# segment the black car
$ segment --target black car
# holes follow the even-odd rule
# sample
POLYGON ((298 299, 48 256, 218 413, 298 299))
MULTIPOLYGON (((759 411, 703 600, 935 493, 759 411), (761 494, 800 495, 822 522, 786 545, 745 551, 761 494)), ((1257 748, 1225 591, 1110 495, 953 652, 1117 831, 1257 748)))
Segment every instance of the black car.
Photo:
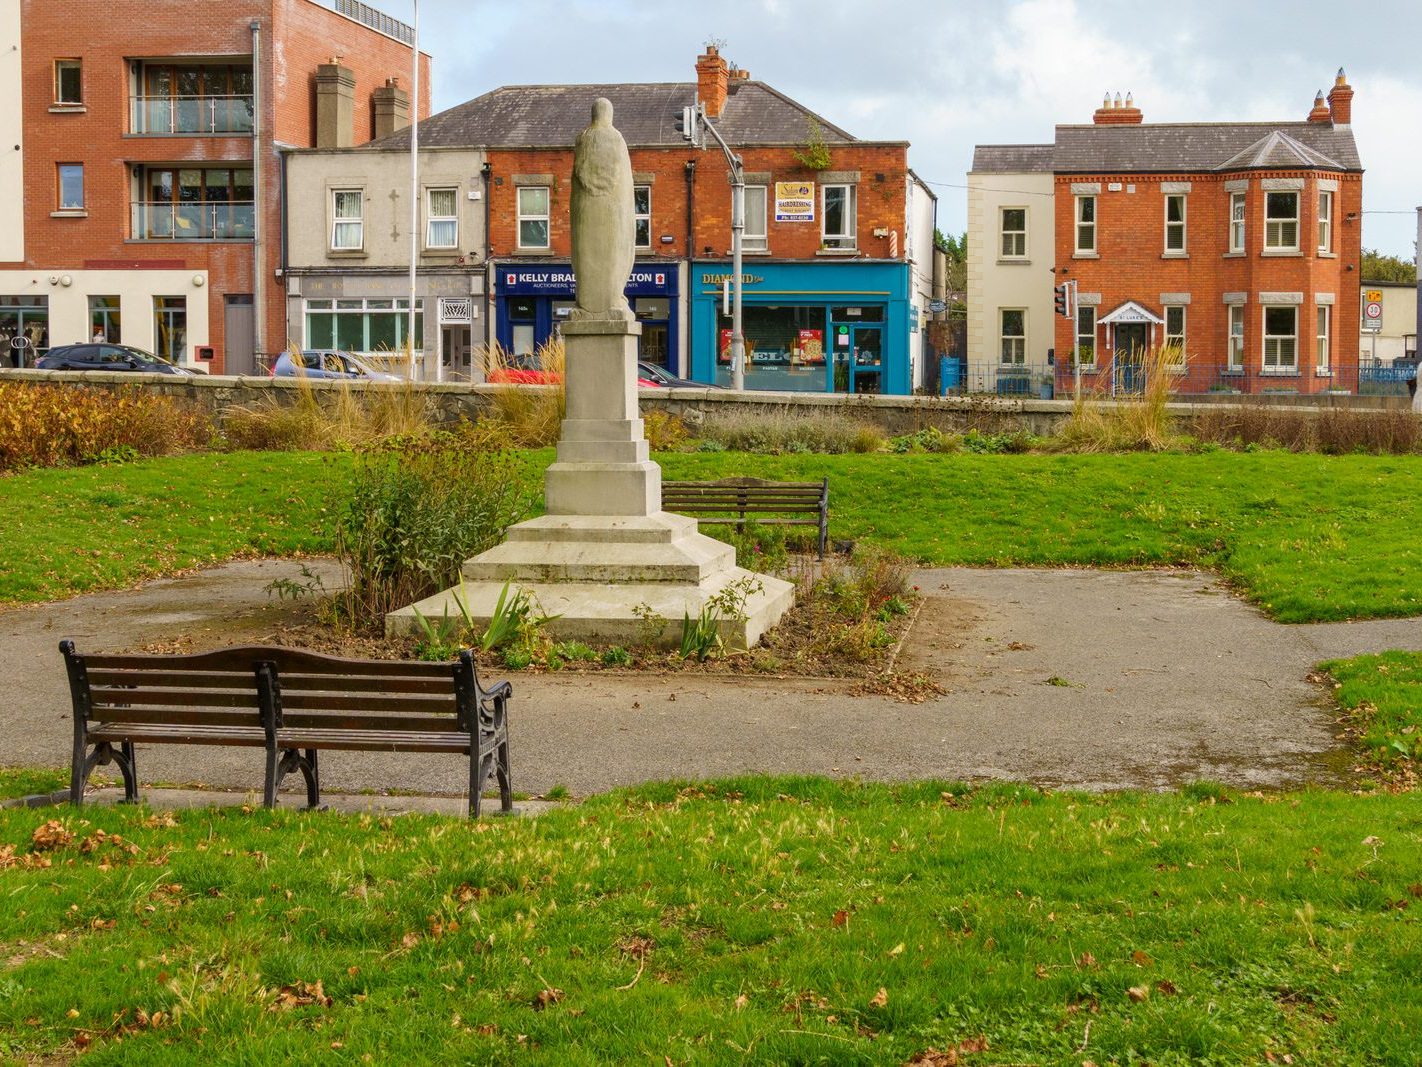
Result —
POLYGON ((47 370, 137 372, 189 375, 193 372, 145 351, 125 345, 106 343, 86 343, 56 346, 34 364, 36 369, 47 370))
POLYGON ((638 361, 637 368, 639 378, 651 381, 662 387, 673 388, 722 388, 717 385, 674 376, 663 367, 643 361, 638 361))

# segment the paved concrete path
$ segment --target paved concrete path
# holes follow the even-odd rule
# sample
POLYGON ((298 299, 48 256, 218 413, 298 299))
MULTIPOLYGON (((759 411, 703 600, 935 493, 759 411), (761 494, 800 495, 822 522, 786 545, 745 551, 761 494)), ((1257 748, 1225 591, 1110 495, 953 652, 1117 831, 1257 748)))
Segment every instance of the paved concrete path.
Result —
MULTIPOLYGON (((933 672, 949 692, 921 705, 852 694, 853 685, 826 680, 592 674, 516 677, 511 720, 515 787, 532 794, 562 783, 578 796, 644 780, 717 777, 750 771, 858 776, 869 780, 1014 778, 1053 787, 1158 788, 1204 778, 1249 788, 1332 781, 1348 763, 1335 738, 1336 723, 1306 674, 1319 659, 1393 648, 1422 648, 1422 619, 1286 627, 1272 623, 1205 574, 1181 571, 996 570, 940 569, 915 574, 927 599, 903 652, 904 665, 933 672)), ((264 592, 275 576, 299 577, 296 563, 240 562, 126 591, 0 611, 0 719, 5 725, 0 761, 14 765, 65 765, 71 742, 68 695, 57 642, 72 636, 83 650, 116 650, 190 634, 201 648, 272 634, 291 609, 264 592)), ((458 759, 330 753, 323 755, 323 782, 331 791, 399 790, 454 794, 465 771, 458 759)), ((140 752, 141 779, 250 790, 260 774, 260 756, 250 750, 161 747, 140 752)), ((335 569, 322 565, 330 587, 335 569)))

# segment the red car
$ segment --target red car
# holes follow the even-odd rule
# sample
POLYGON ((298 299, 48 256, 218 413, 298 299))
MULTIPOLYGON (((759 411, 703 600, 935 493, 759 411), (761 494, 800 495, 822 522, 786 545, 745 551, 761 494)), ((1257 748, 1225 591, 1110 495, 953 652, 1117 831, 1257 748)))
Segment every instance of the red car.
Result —
MULTIPOLYGON (((528 368, 506 367, 498 367, 487 374, 486 381, 491 384, 526 384, 537 385, 556 384, 562 382, 562 376, 559 372, 528 368)), ((639 376, 637 380, 637 386, 647 388, 661 388, 661 383, 639 376)))

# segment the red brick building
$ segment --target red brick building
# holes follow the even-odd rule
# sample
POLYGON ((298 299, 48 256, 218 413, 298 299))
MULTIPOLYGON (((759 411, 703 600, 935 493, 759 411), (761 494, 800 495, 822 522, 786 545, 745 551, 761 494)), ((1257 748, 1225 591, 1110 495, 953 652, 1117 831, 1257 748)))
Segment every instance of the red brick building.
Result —
MULTIPOLYGON (((0 70, 0 96, 19 103, 4 132, 7 154, 0 177, 22 183, 23 193, 0 207, 0 333, 7 347, 17 338, 26 363, 52 345, 99 340, 126 343, 211 372, 243 373, 286 344, 280 272, 281 229, 279 145, 316 145, 319 97, 334 87, 318 87, 318 68, 339 62, 338 106, 329 109, 347 144, 368 141, 379 132, 377 110, 395 116, 409 101, 390 79, 410 80, 410 28, 354 0, 234 0, 220 4, 179 3, 175 0, 109 0, 97 19, 93 5, 72 0, 16 0, 16 19, 0 8, 0 44, 15 43, 0 70)), ((421 113, 428 114, 428 58, 423 57, 421 113)))

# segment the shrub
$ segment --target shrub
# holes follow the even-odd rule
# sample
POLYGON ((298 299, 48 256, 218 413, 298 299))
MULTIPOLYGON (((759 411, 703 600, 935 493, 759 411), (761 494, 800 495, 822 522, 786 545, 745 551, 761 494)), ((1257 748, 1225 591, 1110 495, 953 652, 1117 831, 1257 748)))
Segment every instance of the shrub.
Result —
POLYGON ((678 416, 655 410, 644 413, 644 433, 650 449, 654 451, 669 451, 679 449, 691 436, 684 421, 678 416))
POLYGON ((411 383, 374 383, 355 385, 345 380, 323 381, 318 385, 302 375, 295 379, 294 396, 277 391, 252 407, 227 409, 222 418, 223 433, 230 447, 266 451, 325 450, 362 447, 394 437, 413 437, 432 431, 428 398, 411 383))
POLYGON ((1195 414, 1191 429, 1198 440, 1242 449, 1271 448, 1339 454, 1362 452, 1381 454, 1405 454, 1417 452, 1422 444, 1422 420, 1407 410, 1358 410, 1331 408, 1318 412, 1302 408, 1277 406, 1260 401, 1249 400, 1233 405, 1207 408, 1195 414))
POLYGON ((126 387, 114 392, 83 386, 0 383, 0 471, 31 467, 47 467, 162 455, 197 448, 212 440, 212 422, 198 406, 139 387, 126 387))
POLYGON ((463 561, 498 542, 508 526, 529 515, 535 501, 535 483, 526 465, 505 452, 479 452, 457 446, 447 434, 393 442, 359 454, 346 500, 340 509, 336 536, 337 554, 348 576, 347 589, 336 597, 337 614, 358 630, 379 630, 386 613, 456 584, 463 561))
POLYGON ((749 519, 739 528, 733 524, 728 524, 721 539, 735 548, 737 566, 761 573, 776 573, 786 566, 788 559, 787 543, 784 527, 776 524, 763 524, 749 519))
POLYGON ((708 416, 700 427, 704 445, 708 441, 727 449, 749 452, 777 454, 795 452, 838 454, 854 452, 861 453, 879 451, 885 444, 885 437, 877 427, 841 413, 796 412, 786 408, 773 412, 730 412, 708 416))
POLYGON ((1180 366, 1183 357, 1180 348, 1174 345, 1163 345, 1149 349, 1137 370, 1144 384, 1140 392, 1117 395, 1112 408, 1104 409, 1099 405, 1102 398, 1085 394, 1076 396, 1071 416, 1059 431, 1056 443, 1070 451, 1093 452, 1129 451, 1133 450, 1162 451, 1179 443, 1172 435, 1172 420, 1168 407, 1175 382, 1174 369, 1180 366))

